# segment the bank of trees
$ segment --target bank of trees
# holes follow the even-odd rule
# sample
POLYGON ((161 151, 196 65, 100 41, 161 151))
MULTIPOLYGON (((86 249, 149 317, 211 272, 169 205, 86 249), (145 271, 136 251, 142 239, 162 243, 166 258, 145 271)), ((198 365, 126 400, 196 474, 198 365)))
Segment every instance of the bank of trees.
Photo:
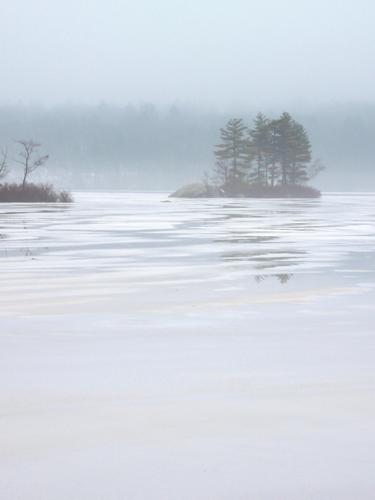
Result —
POLYGON ((42 145, 31 140, 20 140, 16 142, 19 148, 17 157, 14 161, 22 167, 22 183, 2 183, 9 172, 9 166, 8 151, 5 147, 0 153, 0 202, 71 202, 72 198, 68 192, 64 191, 57 192, 50 184, 36 184, 28 182, 28 177, 40 167, 46 164, 49 157, 48 155, 41 155, 38 150, 42 145))
POLYGON ((221 142, 215 148, 214 154, 216 159, 215 170, 213 178, 215 184, 228 194, 236 194, 249 188, 270 191, 282 187, 285 191, 288 187, 303 186, 323 169, 322 165, 317 161, 313 162, 310 141, 307 133, 303 126, 291 117, 290 113, 283 113, 279 118, 271 120, 259 112, 254 121, 253 126, 249 128, 244 124, 242 119, 232 119, 228 121, 225 127, 220 130, 221 142))

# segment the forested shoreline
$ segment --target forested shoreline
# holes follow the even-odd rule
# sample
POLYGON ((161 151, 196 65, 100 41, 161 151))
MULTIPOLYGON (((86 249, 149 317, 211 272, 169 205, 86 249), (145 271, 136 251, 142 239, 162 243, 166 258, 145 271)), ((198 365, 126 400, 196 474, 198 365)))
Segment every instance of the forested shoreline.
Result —
MULTIPOLYGON (((217 130, 232 116, 230 112, 196 109, 181 105, 160 109, 150 104, 135 106, 114 106, 103 104, 98 106, 70 106, 48 107, 19 105, 0 107, 0 146, 9 145, 9 157, 16 156, 14 139, 32 137, 41 142, 50 155, 47 169, 41 168, 35 175, 35 180, 50 182, 69 189, 147 189, 172 190, 185 183, 200 179, 204 171, 210 170, 213 165, 212 146, 218 142, 217 130)), ((294 118, 303 124, 309 135, 316 158, 321 158, 329 168, 318 178, 317 187, 330 190, 366 190, 375 180, 374 160, 375 156, 375 106, 343 104, 312 110, 291 110, 294 118)), ((247 109, 243 115, 244 121, 250 124, 256 115, 256 109, 247 109)), ((271 110, 265 110, 272 120, 280 114, 271 110)), ((15 181, 20 176, 15 170, 15 181)))

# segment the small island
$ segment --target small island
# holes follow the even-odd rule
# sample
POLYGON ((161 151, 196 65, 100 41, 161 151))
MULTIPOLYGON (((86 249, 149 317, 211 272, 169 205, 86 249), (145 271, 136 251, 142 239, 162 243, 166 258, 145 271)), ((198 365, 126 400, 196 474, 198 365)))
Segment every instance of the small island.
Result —
POLYGON ((215 161, 215 168, 211 174, 206 174, 203 182, 186 185, 174 192, 170 197, 190 198, 221 197, 280 198, 319 198, 321 194, 319 190, 308 185, 308 182, 325 168, 318 159, 313 162, 310 141, 305 128, 288 113, 284 113, 277 119, 269 119, 260 112, 256 117, 252 128, 248 128, 241 119, 231 119, 220 131, 221 143, 216 146, 214 151, 215 161))
POLYGON ((51 184, 35 183, 28 182, 29 176, 40 167, 46 164, 49 158, 49 155, 40 155, 39 148, 42 146, 32 140, 20 140, 16 142, 19 149, 15 162, 22 167, 22 181, 19 183, 11 182, 13 183, 1 182, 9 173, 8 151, 6 148, 2 150, 0 158, 0 203, 69 203, 73 201, 71 195, 66 191, 57 191, 51 184))

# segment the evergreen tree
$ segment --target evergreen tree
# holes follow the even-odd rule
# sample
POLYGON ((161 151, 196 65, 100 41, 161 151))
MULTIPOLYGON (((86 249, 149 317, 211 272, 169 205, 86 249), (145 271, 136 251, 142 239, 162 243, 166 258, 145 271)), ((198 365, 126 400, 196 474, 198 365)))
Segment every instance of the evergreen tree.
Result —
POLYGON ((283 113, 279 119, 273 121, 272 124, 274 136, 274 152, 275 158, 279 164, 281 177, 280 181, 282 185, 287 185, 288 181, 288 175, 292 161, 292 151, 294 146, 293 125, 293 120, 289 113, 283 113))
POLYGON ((294 121, 292 128, 294 133, 293 135, 294 143, 292 149, 292 162, 290 168, 288 182, 290 184, 302 184, 308 181, 309 179, 308 167, 311 162, 311 148, 309 139, 306 131, 302 125, 294 121))
POLYGON ((261 113, 258 113, 254 121, 253 128, 249 130, 250 140, 250 150, 252 154, 252 157, 255 161, 256 165, 251 180, 258 184, 268 184, 269 168, 272 163, 272 134, 270 124, 270 120, 261 113))
POLYGON ((295 184, 306 182, 308 179, 307 170, 308 166, 311 161, 311 148, 307 133, 302 125, 293 120, 289 113, 283 113, 279 119, 272 122, 271 126, 273 130, 274 141, 273 148, 274 158, 279 165, 280 173, 280 181, 282 185, 295 184))
POLYGON ((269 160, 270 162, 268 167, 269 179, 269 183, 271 187, 274 187, 277 183, 280 176, 280 166, 278 162, 277 145, 278 142, 276 130, 274 126, 274 122, 270 122, 270 151, 269 160))
POLYGON ((242 119, 230 119, 224 128, 220 129, 220 134, 222 142, 215 147, 215 153, 217 168, 222 175, 225 175, 225 184, 228 189, 233 190, 243 182, 246 174, 246 170, 248 166, 248 152, 249 154, 248 140, 245 134, 247 128, 243 123, 242 119))

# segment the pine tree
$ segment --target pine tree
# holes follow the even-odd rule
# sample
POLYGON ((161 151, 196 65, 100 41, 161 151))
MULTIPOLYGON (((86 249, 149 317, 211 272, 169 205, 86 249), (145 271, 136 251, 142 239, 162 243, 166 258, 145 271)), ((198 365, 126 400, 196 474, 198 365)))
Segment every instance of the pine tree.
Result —
POLYGON ((258 184, 268 184, 269 168, 272 162, 272 148, 270 120, 265 117, 262 113, 258 113, 254 121, 253 128, 249 130, 250 140, 250 148, 256 164, 251 180, 258 184))
POLYGON ((277 137, 277 133, 274 125, 275 123, 273 120, 270 124, 270 148, 268 172, 269 172, 269 182, 271 187, 274 187, 277 183, 280 176, 280 166, 278 162, 277 145, 278 141, 277 137))
POLYGON ((307 133, 303 126, 294 120, 289 113, 283 113, 279 119, 273 121, 271 125, 273 132, 274 139, 273 152, 275 160, 279 164, 280 174, 280 181, 282 185, 303 183, 308 180, 308 176, 307 172, 308 166, 311 161, 311 148, 307 133))
POLYGON ((292 150, 292 162, 290 167, 288 183, 293 184, 302 184, 308 181, 309 179, 308 167, 311 161, 311 145, 306 131, 302 125, 294 121, 293 124, 293 142, 294 142, 292 150))
POLYGON ((292 161, 292 150, 294 146, 293 129, 293 120, 289 113, 283 113, 279 119, 273 121, 272 125, 274 134, 274 154, 276 159, 280 166, 281 184, 286 186, 288 183, 288 175, 292 161))
POLYGON ((228 190, 233 191, 243 182, 246 174, 246 170, 248 166, 248 152, 249 154, 248 140, 245 134, 247 128, 243 123, 242 119, 230 119, 224 128, 220 129, 220 134, 222 142, 215 147, 215 153, 217 168, 223 175, 225 172, 225 186, 228 190))

